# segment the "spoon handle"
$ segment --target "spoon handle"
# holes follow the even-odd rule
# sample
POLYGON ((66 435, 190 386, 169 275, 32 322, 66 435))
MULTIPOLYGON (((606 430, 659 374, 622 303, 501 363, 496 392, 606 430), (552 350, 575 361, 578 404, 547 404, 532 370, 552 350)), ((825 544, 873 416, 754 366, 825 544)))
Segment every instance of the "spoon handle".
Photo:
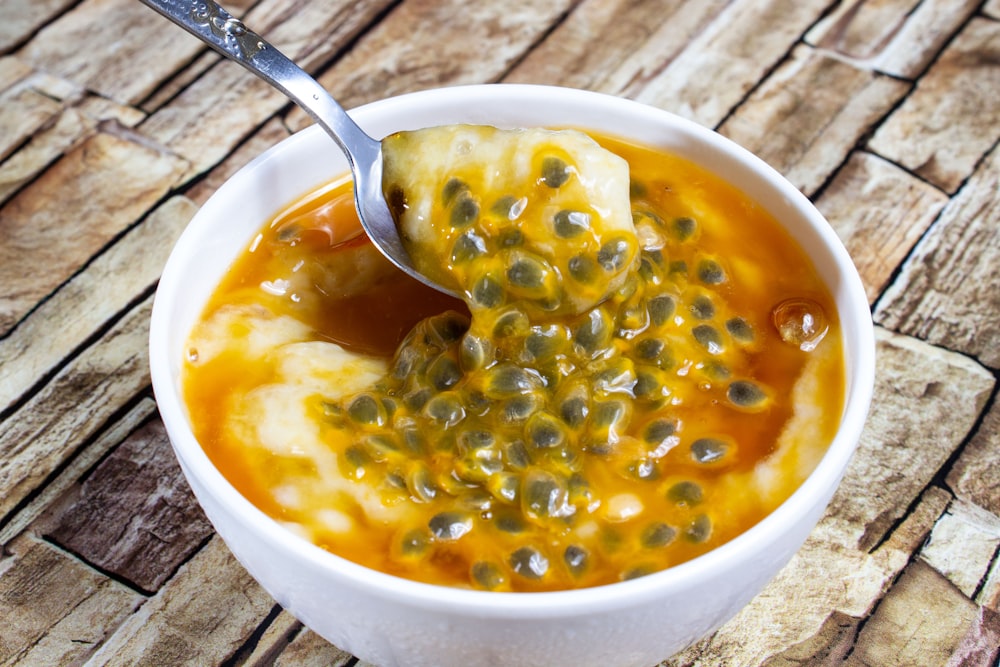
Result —
POLYGON ((373 162, 377 157, 380 147, 379 143, 364 132, 318 82, 258 34, 249 29, 240 21, 212 0, 140 0, 141 2, 188 31, 230 59, 238 63, 280 90, 297 103, 332 136, 349 160, 353 171, 357 160, 363 163, 373 162))

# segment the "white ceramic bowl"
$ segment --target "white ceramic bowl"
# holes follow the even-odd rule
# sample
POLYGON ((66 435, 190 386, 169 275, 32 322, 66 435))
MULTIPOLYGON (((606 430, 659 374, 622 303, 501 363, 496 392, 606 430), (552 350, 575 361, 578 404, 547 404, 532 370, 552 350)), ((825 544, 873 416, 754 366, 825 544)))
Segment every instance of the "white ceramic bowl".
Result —
POLYGON ((237 558, 279 603, 309 627, 338 646, 379 666, 410 665, 624 666, 653 664, 707 635, 740 610, 794 554, 819 519, 836 488, 858 441, 873 390, 874 342, 868 302, 850 258, 829 225, 801 193, 760 160, 714 132, 660 110, 618 98, 574 90, 535 86, 487 85, 433 90, 392 98, 356 109, 351 115, 375 138, 396 130, 463 122, 511 127, 556 126, 584 128, 674 152, 716 172, 767 208, 798 239, 835 296, 844 335, 848 394, 839 433, 815 471, 785 503, 746 533, 694 560, 636 580, 582 590, 539 593, 492 593, 453 589, 395 578, 339 558, 286 531, 243 498, 215 469, 193 435, 178 385, 186 337, 227 267, 269 217, 287 203, 348 169, 338 149, 318 127, 310 127, 264 153, 225 183, 192 220, 169 258, 156 295, 151 324, 150 359, 153 385, 160 412, 185 475, 211 521, 237 558))

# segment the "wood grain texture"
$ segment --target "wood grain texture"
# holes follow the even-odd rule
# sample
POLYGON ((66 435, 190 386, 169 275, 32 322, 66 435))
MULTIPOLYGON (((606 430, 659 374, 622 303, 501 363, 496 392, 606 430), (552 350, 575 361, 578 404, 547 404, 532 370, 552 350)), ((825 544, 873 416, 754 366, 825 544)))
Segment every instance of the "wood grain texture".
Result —
POLYGON ((1000 150, 994 150, 984 161, 963 189, 951 200, 938 221, 921 241, 903 266, 901 274, 878 303, 875 313, 876 320, 885 326, 972 355, 991 368, 1000 368, 1000 348, 996 344, 1000 332, 1000 229, 1000 150))
POLYGON ((907 168, 950 193, 954 193, 1000 137, 1000 106, 997 102, 997 92, 1000 88, 1000 67, 995 66, 1000 59, 1000 23, 978 18, 971 21, 948 47, 925 76, 920 79, 915 90, 876 132, 869 144, 871 150, 907 168))
POLYGON ((0 209, 0 278, 6 287, 0 298, 0 335, 5 334, 43 298, 70 277, 90 257, 147 211, 177 183, 185 167, 184 162, 177 157, 135 140, 126 133, 109 126, 82 143, 0 209))
POLYGON ((1000 467, 1000 403, 994 402, 972 438, 963 449, 960 457, 949 472, 946 481, 958 497, 1000 516, 1000 475, 995 474, 1000 467))
POLYGON ((843 241, 862 278, 870 303, 874 302, 889 283, 898 267, 949 201, 947 195, 879 157, 863 151, 855 151, 818 198, 816 204, 843 241))
POLYGON ((5 53, 23 41, 27 40, 34 32, 57 16, 65 9, 73 4, 75 0, 4 0, 3 4, 4 14, 4 20, 0 22, 0 54, 5 53))
POLYGON ((817 47, 831 50, 843 57, 856 61, 859 66, 903 78, 914 79, 924 71, 956 32, 977 9, 978 0, 862 0, 854 2, 841 2, 806 35, 806 41, 817 47))
POLYGON ((753 152, 770 164, 807 195, 813 194, 845 160, 850 150, 876 120, 886 114, 908 89, 907 84, 855 68, 808 47, 799 47, 747 100, 719 129, 721 133, 753 152))
POLYGON ((47 537, 91 563, 146 592, 154 592, 213 532, 190 490, 172 453, 162 422, 154 419, 132 434, 83 480, 72 503, 59 513, 47 537))

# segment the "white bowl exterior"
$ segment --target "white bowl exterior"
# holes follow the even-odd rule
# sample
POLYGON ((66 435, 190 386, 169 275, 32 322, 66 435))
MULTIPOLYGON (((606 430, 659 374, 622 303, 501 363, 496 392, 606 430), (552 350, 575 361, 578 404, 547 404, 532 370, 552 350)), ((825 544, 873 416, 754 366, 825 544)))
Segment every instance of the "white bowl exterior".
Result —
POLYGON ((178 387, 186 337, 226 269, 266 221, 284 205, 348 169, 335 145, 314 125, 261 155, 222 186, 197 214, 180 239, 163 272, 153 310, 150 341, 151 373, 159 409, 183 471, 211 521, 236 557, 281 605, 324 638, 378 666, 489 665, 647 665, 657 662, 711 632, 742 608, 794 554, 820 517, 841 478, 860 435, 873 387, 874 341, 867 298, 848 255, 828 224, 803 195, 757 158, 717 134, 665 112, 622 99, 587 92, 539 86, 489 85, 441 89, 392 98, 356 109, 351 115, 374 137, 398 130, 462 122, 514 127, 541 126, 589 129, 682 155, 720 174, 771 212, 806 250, 832 291, 839 308, 846 352, 848 399, 840 432, 814 473, 788 501, 745 534, 695 560, 637 580, 584 590, 534 594, 488 593, 432 586, 392 577, 343 560, 289 533, 246 501, 215 469, 193 436, 178 387))

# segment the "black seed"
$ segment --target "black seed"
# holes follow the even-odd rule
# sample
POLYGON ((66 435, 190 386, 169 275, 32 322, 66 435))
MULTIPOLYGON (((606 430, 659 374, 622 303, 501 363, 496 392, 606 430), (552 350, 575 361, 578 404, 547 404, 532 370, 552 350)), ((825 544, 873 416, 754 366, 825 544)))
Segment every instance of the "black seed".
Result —
POLYGON ((352 400, 348 408, 347 412, 350 418, 354 421, 361 424, 382 425, 385 420, 385 416, 379 404, 375 398, 368 394, 362 394, 352 400))
POLYGON ((449 357, 444 355, 439 355, 435 361, 431 363, 427 370, 427 380, 439 391, 443 391, 455 386, 462 377, 462 373, 457 363, 449 357))
POLYGON ((541 383, 537 377, 528 370, 511 363, 501 363, 490 370, 489 393, 495 397, 508 397, 521 394, 527 394, 540 387, 541 383))
POLYGON ((577 255, 569 260, 567 266, 571 277, 578 282, 585 285, 593 284, 596 281, 599 274, 599 265, 595 260, 585 255, 577 255))
POLYGON ((463 513, 446 511, 438 514, 430 519, 428 526, 432 534, 437 538, 446 541, 452 541, 457 540, 469 532, 473 526, 473 522, 471 517, 463 513))
POLYGON ((560 446, 565 443, 566 435, 559 423, 554 417, 544 412, 537 412, 529 418, 526 428, 526 438, 528 443, 538 449, 546 449, 560 446))
POLYGON ((662 354, 666 346, 664 340, 652 339, 645 339, 636 344, 635 350, 639 358, 646 360, 655 360, 662 354))
POLYGON ((492 331, 494 338, 501 339, 516 336, 526 336, 530 330, 530 322, 528 317, 523 311, 516 309, 511 309, 502 313, 497 317, 492 331))
POLYGON ((459 437, 459 445, 465 450, 471 450, 494 446, 496 439, 491 431, 476 429, 470 429, 462 432, 459 437))
POLYGON ((671 229, 677 239, 683 241, 692 237, 697 229, 697 223, 693 218, 687 217, 681 217, 673 220, 671 224, 671 229))
POLYGON ((524 244, 524 233, 518 228, 509 227, 509 228, 502 229, 498 235, 498 242, 501 248, 510 248, 520 246, 524 244))
POLYGON ((667 493, 667 498, 676 504, 682 506, 694 506, 700 503, 703 499, 703 492, 701 486, 694 482, 685 480, 685 481, 678 482, 671 486, 667 493))
POLYGON ((699 280, 703 283, 713 285, 717 285, 726 281, 726 274, 722 267, 717 261, 709 259, 702 259, 698 265, 697 272, 699 280))
POLYGON ((629 189, 630 193, 630 198, 638 198, 644 196, 647 192, 647 188, 645 184, 635 180, 630 180, 630 185, 629 189))
POLYGON ((727 330, 735 339, 742 342, 752 342, 754 338, 754 333, 752 328, 748 322, 742 317, 735 317, 728 320, 725 325, 727 330))
POLYGON ((511 554, 509 561, 510 567, 518 574, 523 577, 531 579, 539 579, 543 577, 548 570, 549 565, 548 560, 540 551, 532 547, 526 546, 518 549, 511 554))
POLYGON ((463 227, 475 221, 479 214, 479 205, 469 194, 462 194, 457 198, 451 212, 450 222, 453 227, 463 227))
POLYGON ((593 354, 604 347, 610 340, 611 332, 609 324, 606 320, 604 312, 600 309, 595 309, 587 313, 583 321, 574 333, 574 342, 580 346, 586 353, 593 354))
POLYGON ((711 354, 720 354, 723 350, 723 343, 721 335, 715 327, 705 324, 695 326, 691 333, 697 341, 711 354))
POLYGON ((539 470, 533 470, 527 474, 522 482, 521 493, 522 507, 527 517, 548 517, 559 513, 566 503, 567 497, 567 490, 553 474, 539 470))
POLYGON ((591 418, 594 425, 599 427, 608 428, 614 428, 626 419, 627 409, 625 403, 621 401, 605 401, 595 403, 591 418))
POLYGON ((472 287, 471 294, 472 299, 475 304, 484 308, 494 308, 498 306, 503 302, 504 294, 504 288, 500 281, 489 275, 484 275, 477 280, 472 287))
POLYGON ((646 527, 641 534, 640 541, 643 547, 648 548, 657 548, 665 546, 673 541, 676 536, 676 530, 667 524, 662 522, 656 522, 646 527))
POLYGON ((676 422, 670 419, 660 418, 649 423, 646 427, 643 433, 643 439, 649 444, 656 447, 666 442, 676 434, 676 422))
POLYGON ((510 220, 515 220, 523 210, 526 203, 526 199, 519 199, 510 195, 502 197, 495 202, 491 208, 492 213, 510 220))
POLYGON ((643 564, 634 566, 623 571, 620 577, 622 581, 626 581, 635 579, 650 575, 657 571, 654 566, 647 564, 643 564))
POLYGON ((473 231, 467 231, 458 238, 455 242, 452 249, 451 258, 452 263, 457 264, 465 263, 473 260, 486 254, 487 250, 485 241, 473 231))
POLYGON ((648 300, 647 307, 651 322, 656 326, 661 326, 667 322, 673 315, 675 310, 675 301, 670 295, 660 295, 648 300))
POLYGON ((587 212, 568 210, 560 210, 554 217, 554 230, 557 236, 564 238, 572 238, 577 236, 590 229, 590 224, 591 216, 587 212))
POLYGON ((630 247, 627 240, 620 238, 618 239, 613 239, 605 243, 598 252, 597 257, 597 261, 605 271, 612 272, 617 272, 622 270, 626 265, 628 261, 630 252, 630 247))
POLYGON ((432 472, 426 467, 422 465, 411 471, 407 478, 407 487, 413 499, 419 502, 429 502, 436 497, 439 489, 434 481, 432 472))
POLYGON ((453 311, 448 311, 439 315, 429 318, 425 321, 428 328, 428 334, 432 336, 434 343, 443 348, 449 346, 453 343, 458 342, 468 329, 470 321, 465 316, 453 311))
POLYGON ((424 407, 432 395, 432 391, 428 388, 421 388, 406 395, 403 400, 405 406, 411 410, 416 411, 424 407))
POLYGON ((637 398, 643 398, 652 397, 661 394, 663 384, 654 372, 649 369, 636 369, 636 383, 633 390, 634 394, 637 398))
POLYGON ((523 442, 516 440, 506 444, 505 449, 506 459, 512 468, 519 469, 523 469, 529 465, 531 461, 527 450, 523 442))
POLYGON ((523 519, 517 514, 510 512, 503 512, 497 514, 494 519, 494 524, 498 530, 507 533, 514 534, 518 534, 523 532, 527 529, 527 525, 523 519))
POLYGON ((561 336, 562 329, 556 325, 549 326, 533 326, 525 341, 525 350, 532 359, 537 360, 548 360, 555 356, 560 344, 563 340, 561 336))
POLYGON ((727 391, 727 398, 734 404, 741 407, 757 407, 767 399, 767 395, 758 385, 749 381, 739 380, 731 383, 727 391))
POLYGON ((688 267, 686 261, 680 260, 671 261, 669 265, 669 273, 673 276, 681 276, 686 277, 688 272, 688 267))
POLYGON ((729 444, 717 438, 699 438, 692 443, 691 448, 691 453, 694 460, 700 463, 713 463, 723 458, 729 451, 729 444))
POLYGON ((476 585, 486 590, 495 590, 506 583, 506 578, 501 570, 496 564, 485 561, 480 561, 473 564, 470 571, 471 578, 476 585))
POLYGON ((567 182, 570 176, 570 171, 568 165, 561 159, 554 157, 547 157, 543 159, 541 170, 542 182, 550 188, 558 188, 567 182))
POLYGON ((578 396, 566 398, 560 407, 560 415, 563 421, 569 426, 573 428, 578 428, 582 426, 589 412, 589 407, 585 398, 578 396))
POLYGON ((577 545, 568 545, 565 550, 563 556, 564 561, 571 574, 578 576, 587 570, 589 555, 586 549, 577 545))
POLYGON ((506 276, 510 283, 515 287, 526 289, 537 289, 545 285, 545 281, 551 270, 543 259, 523 253, 514 254, 507 268, 506 276))
POLYGON ((503 418, 506 423, 516 423, 523 422, 538 410, 542 402, 535 396, 531 394, 516 396, 507 400, 503 404, 503 418))
POLYGON ((700 514, 694 518, 684 531, 685 538, 694 543, 703 543, 710 537, 712 530, 712 525, 711 520, 706 514, 700 514))
POLYGON ((487 361, 492 358, 493 353, 492 346, 487 339, 470 334, 463 337, 459 352, 459 363, 462 370, 468 372, 482 368, 487 365, 487 361))
POLYGON ((689 307, 690 312, 698 319, 703 320, 708 320, 715 316, 715 307, 710 298, 704 295, 698 295, 691 303, 689 307))
POLYGON ((434 396, 427 401, 423 408, 425 415, 436 421, 442 426, 446 428, 454 425, 461 421, 465 416, 465 410, 460 401, 454 396, 441 394, 434 396))
POLYGON ((405 533, 400 539, 400 547, 401 553, 405 556, 412 557, 421 556, 427 551, 429 544, 429 540, 427 534, 423 531, 416 528, 405 533))
POLYGON ((442 201, 446 206, 451 204, 460 193, 466 192, 469 190, 469 186, 464 182, 457 178, 451 178, 446 183, 442 189, 442 201))

